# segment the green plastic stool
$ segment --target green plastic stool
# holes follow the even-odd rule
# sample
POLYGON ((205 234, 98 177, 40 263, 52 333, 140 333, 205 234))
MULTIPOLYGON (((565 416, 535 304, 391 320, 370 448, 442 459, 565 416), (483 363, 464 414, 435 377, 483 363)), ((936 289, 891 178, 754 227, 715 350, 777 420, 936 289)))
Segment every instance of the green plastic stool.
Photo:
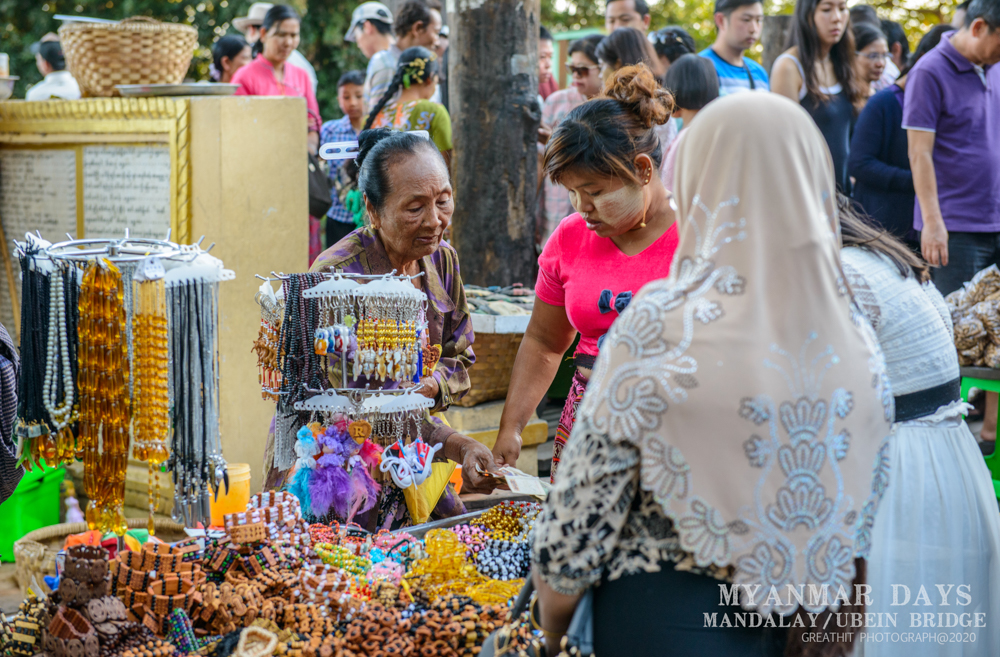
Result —
MULTIPOLYGON (((960 371, 962 379, 961 384, 961 396, 964 401, 968 401, 969 390, 974 387, 981 390, 1000 393, 1000 370, 983 367, 961 367, 960 371)), ((992 478, 993 486, 998 499, 1000 501, 1000 450, 994 448, 993 454, 984 457, 992 478)))

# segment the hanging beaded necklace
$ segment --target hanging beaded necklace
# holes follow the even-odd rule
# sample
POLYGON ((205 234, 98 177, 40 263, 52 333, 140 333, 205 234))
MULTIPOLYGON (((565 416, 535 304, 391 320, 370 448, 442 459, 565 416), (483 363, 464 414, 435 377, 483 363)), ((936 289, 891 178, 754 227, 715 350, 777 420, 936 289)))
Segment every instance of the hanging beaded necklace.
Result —
POLYGON ((38 269, 38 249, 29 247, 21 259, 22 289, 21 340, 20 348, 21 366, 18 384, 18 422, 16 431, 19 441, 22 458, 26 464, 40 461, 39 439, 49 433, 43 402, 45 348, 47 333, 48 313, 46 276, 38 269))
POLYGON ((43 401, 52 423, 51 428, 57 432, 61 432, 74 421, 75 388, 72 368, 70 364, 70 342, 67 331, 66 282, 67 274, 74 275, 74 271, 67 272, 66 268, 56 265, 55 271, 49 276, 49 329, 47 337, 45 376, 43 385, 44 395, 43 401), (59 403, 60 383, 63 400, 59 403))
POLYGON ((129 439, 130 407, 127 380, 128 368, 124 326, 125 318, 120 270, 110 261, 102 259, 88 263, 80 292, 79 361, 79 435, 83 450, 85 488, 90 499, 86 513, 89 528, 124 535, 127 529, 124 513, 124 495, 129 439))
POLYGON ((159 504, 160 492, 160 466, 167 461, 169 454, 166 444, 170 427, 168 387, 168 364, 166 296, 164 280, 160 279, 135 281, 133 295, 135 325, 133 329, 134 351, 136 357, 134 390, 135 408, 135 442, 133 454, 136 459, 149 464, 148 495, 148 529, 151 535, 155 533, 154 514, 159 504))
POLYGON ((258 359, 259 382, 262 390, 262 398, 266 400, 277 401, 281 385, 281 373, 279 367, 279 337, 285 305, 284 298, 276 299, 273 294, 269 296, 258 293, 257 300, 261 310, 261 321, 258 338, 252 350, 257 353, 258 359))
POLYGON ((191 281, 168 286, 167 300, 170 316, 169 360, 172 365, 171 380, 174 402, 172 417, 174 429, 173 449, 167 462, 175 486, 174 519, 193 527, 209 518, 211 489, 217 487, 226 474, 226 464, 221 453, 218 410, 218 346, 217 342, 218 282, 191 281))

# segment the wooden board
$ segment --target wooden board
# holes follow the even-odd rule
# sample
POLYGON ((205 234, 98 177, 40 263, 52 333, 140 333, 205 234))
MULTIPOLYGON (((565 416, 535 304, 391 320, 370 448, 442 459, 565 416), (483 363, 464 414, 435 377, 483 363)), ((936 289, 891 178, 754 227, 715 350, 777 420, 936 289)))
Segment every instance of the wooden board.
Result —
MULTIPOLYGON (((67 232, 75 236, 77 225, 76 166, 76 151, 72 149, 5 150, 0 151, 0 219, 10 255, 18 297, 20 293, 20 267, 14 252, 12 240, 24 241, 25 233, 37 230, 52 241, 65 240, 67 232)), ((0 266, 0 320, 13 336, 19 330, 14 321, 13 301, 10 297, 6 271, 0 266)))
MULTIPOLYGON (((0 220, 11 255, 18 297, 20 293, 19 267, 13 248, 13 240, 23 241, 26 232, 38 231, 49 242, 65 241, 67 234, 77 237, 121 237, 128 227, 131 236, 163 239, 171 225, 171 150, 165 145, 81 145, 62 148, 11 148, 0 150, 0 220)), ((0 321, 14 334, 14 315, 5 271, 0 266, 0 321)))
POLYGON ((120 237, 128 227, 131 236, 158 239, 163 239, 170 227, 171 177, 170 150, 165 146, 87 146, 82 149, 83 175, 84 237, 120 237))

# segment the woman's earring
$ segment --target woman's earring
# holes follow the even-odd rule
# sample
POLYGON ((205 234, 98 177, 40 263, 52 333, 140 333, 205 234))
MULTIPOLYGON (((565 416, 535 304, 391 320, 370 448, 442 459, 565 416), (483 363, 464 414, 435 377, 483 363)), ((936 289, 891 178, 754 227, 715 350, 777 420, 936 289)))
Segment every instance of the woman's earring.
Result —
MULTIPOLYGON (((646 228, 646 220, 645 222, 647 210, 645 196, 645 191, 644 187, 642 191, 643 197, 643 214, 642 219, 640 223, 640 228, 646 228)), ((648 184, 648 178, 647 181, 648 184)))

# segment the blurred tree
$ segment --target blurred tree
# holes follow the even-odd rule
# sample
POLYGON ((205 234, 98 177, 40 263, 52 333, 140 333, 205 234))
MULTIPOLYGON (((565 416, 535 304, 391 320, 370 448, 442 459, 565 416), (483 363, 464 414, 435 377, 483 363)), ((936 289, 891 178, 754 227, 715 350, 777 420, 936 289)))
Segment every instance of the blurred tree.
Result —
MULTIPOLYGON (((48 32, 57 32, 61 23, 53 18, 55 14, 82 15, 116 20, 138 15, 150 16, 162 21, 186 23, 199 29, 199 44, 187 76, 194 80, 208 80, 212 43, 223 35, 237 33, 231 26, 232 19, 245 14, 252 0, 0 0, 0 49, 11 57, 11 75, 21 76, 14 93, 16 98, 23 98, 27 88, 41 79, 29 46, 48 32)), ((343 41, 353 7, 350 3, 298 0, 289 1, 303 16, 300 50, 314 65, 319 80, 317 97, 324 119, 340 117, 341 113, 336 100, 336 83, 342 72, 354 68, 364 69, 367 62, 355 45, 343 41)))

